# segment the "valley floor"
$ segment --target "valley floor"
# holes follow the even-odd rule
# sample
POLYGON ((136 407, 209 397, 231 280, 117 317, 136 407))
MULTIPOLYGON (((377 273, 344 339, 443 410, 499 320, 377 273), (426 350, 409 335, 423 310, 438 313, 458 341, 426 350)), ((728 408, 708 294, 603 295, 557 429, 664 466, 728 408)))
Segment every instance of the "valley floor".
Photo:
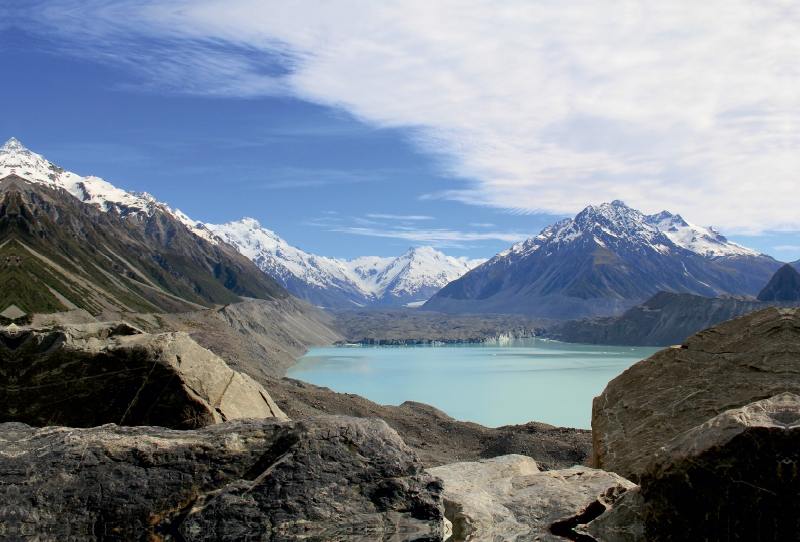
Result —
POLYGON ((450 314, 412 309, 335 309, 327 311, 333 318, 331 326, 344 337, 343 342, 369 344, 424 344, 434 342, 448 343, 473 342, 481 342, 502 337, 513 338, 529 338, 543 335, 549 327, 555 325, 558 321, 510 314, 450 314))

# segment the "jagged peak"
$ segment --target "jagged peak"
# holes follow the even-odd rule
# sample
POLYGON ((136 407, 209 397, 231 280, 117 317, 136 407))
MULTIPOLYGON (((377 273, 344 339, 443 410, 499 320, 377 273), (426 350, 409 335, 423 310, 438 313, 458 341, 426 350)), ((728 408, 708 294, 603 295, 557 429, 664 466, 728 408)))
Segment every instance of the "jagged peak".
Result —
MULTIPOLYGON (((239 223, 249 228, 254 229, 262 229, 261 225, 256 219, 249 217, 244 217, 237 222, 239 223)), ((232 222, 234 225, 236 222, 232 222)))
POLYGON ((0 153, 7 154, 15 154, 19 153, 30 152, 27 148, 22 145, 15 137, 11 137, 0 149, 0 153))

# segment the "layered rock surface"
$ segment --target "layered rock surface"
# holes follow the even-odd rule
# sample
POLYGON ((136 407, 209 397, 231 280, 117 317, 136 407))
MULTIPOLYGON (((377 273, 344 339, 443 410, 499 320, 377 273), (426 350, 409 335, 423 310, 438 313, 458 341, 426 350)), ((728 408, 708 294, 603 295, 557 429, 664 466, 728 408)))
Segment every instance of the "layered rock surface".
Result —
POLYGON ((88 324, 27 330, 14 334, 5 331, 0 336, 0 421, 25 423, 36 426, 59 425, 74 427, 88 427, 111 423, 123 425, 150 425, 182 429, 193 429, 227 420, 249 417, 287 419, 261 385, 248 376, 233 370, 220 358, 200 346, 184 333, 146 334, 124 322, 88 324))
POLYGON ((154 427, 122 427, 111 425, 87 429, 55 427, 36 429, 15 422, 0 425, 0 535, 21 540, 179 540, 183 541, 256 540, 442 540, 441 483, 424 472, 416 456, 383 421, 330 416, 295 422, 271 420, 237 420, 193 431, 177 431, 154 427))
POLYGON ((594 452, 593 466, 614 472, 637 482, 657 450, 675 438, 728 410, 740 408, 754 402, 787 392, 800 394, 800 309, 767 308, 707 329, 688 338, 680 347, 668 348, 634 365, 610 383, 604 391, 594 402, 592 419, 594 452))

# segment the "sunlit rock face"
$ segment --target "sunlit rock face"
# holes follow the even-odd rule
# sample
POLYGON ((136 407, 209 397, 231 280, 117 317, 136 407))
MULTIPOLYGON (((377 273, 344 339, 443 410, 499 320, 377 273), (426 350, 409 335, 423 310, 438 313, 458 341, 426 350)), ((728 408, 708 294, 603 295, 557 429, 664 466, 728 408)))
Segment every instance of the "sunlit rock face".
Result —
POLYGON ((452 542, 506 541, 511 542, 557 542, 577 535, 575 528, 599 515, 635 485, 612 473, 581 466, 541 472, 533 459, 520 455, 507 455, 476 462, 460 462, 429 469, 429 473, 444 481, 445 516, 452 522, 452 542))
POLYGON ((297 422, 249 419, 227 422, 192 431, 178 431, 157 427, 121 427, 113 425, 84 429, 53 427, 37 429, 18 423, 0 424, 0 535, 11 540, 150 541, 154 540, 196 542, 283 540, 416 541, 442 541, 441 482, 424 472, 418 458, 382 420, 327 416, 297 422))
POLYGON ((0 422, 20 422, 35 426, 60 425, 74 427, 90 427, 110 423, 122 425, 152 425, 177 429, 193 429, 237 418, 266 418, 287 419, 263 387, 247 375, 234 371, 220 358, 196 343, 186 333, 147 334, 123 322, 75 325, 35 329, 6 330, 0 334, 0 422))
POLYGON ((787 392, 800 394, 800 309, 767 308, 714 326, 689 337, 681 346, 665 349, 635 364, 611 382, 594 402, 592 421, 595 467, 615 472, 636 482, 658 449, 682 434, 729 410, 743 407, 751 403, 787 392))
POLYGON ((593 420, 594 464, 637 481, 641 487, 630 490, 608 510, 583 529, 596 540, 607 542, 652 542, 688 540, 721 541, 739 540, 779 541, 800 539, 800 498, 797 491, 800 474, 800 309, 769 308, 714 326, 687 339, 683 345, 664 350, 634 365, 610 384, 594 404, 593 420))

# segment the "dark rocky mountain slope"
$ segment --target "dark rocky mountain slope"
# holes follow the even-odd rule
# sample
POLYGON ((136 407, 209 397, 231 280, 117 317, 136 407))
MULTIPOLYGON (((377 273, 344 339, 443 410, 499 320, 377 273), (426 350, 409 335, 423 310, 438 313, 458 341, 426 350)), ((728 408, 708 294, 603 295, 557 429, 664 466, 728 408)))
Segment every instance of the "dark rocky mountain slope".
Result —
POLYGON ((189 310, 240 301, 242 296, 266 299, 280 299, 291 295, 251 262, 226 244, 214 245, 196 236, 169 214, 155 207, 150 213, 140 212, 123 216, 116 209, 105 212, 93 205, 86 205, 65 190, 30 182, 14 174, 0 180, 0 310, 13 304, 27 314, 83 309, 94 315, 109 311, 166 312, 189 310))
POLYGON ((773 276, 764 288, 759 293, 757 297, 758 301, 796 302, 800 302, 800 274, 791 264, 784 264, 773 276))
POLYGON ((727 294, 754 296, 780 265, 772 258, 730 242, 712 229, 698 228, 669 213, 648 216, 628 207, 621 200, 597 207, 589 206, 575 217, 545 228, 540 234, 503 252, 444 287, 424 305, 423 309, 444 312, 518 313, 532 316, 563 319, 620 314, 662 290, 689 293, 711 297, 727 294))
POLYGON ((548 330, 548 336, 557 340, 573 343, 642 346, 664 346, 682 343, 685 338, 706 328, 769 306, 792 307, 800 305, 800 274, 787 263, 778 270, 761 292, 758 299, 728 295, 712 298, 683 293, 660 292, 641 304, 630 309, 618 317, 607 317, 573 320, 552 324, 548 330))
POLYGON ((762 302, 735 296, 726 296, 711 298, 685 293, 659 292, 643 303, 628 310, 620 316, 592 318, 565 321, 549 327, 547 336, 560 341, 572 343, 638 346, 667 346, 681 343, 689 336, 706 328, 769 306, 792 306, 792 303, 762 302))

